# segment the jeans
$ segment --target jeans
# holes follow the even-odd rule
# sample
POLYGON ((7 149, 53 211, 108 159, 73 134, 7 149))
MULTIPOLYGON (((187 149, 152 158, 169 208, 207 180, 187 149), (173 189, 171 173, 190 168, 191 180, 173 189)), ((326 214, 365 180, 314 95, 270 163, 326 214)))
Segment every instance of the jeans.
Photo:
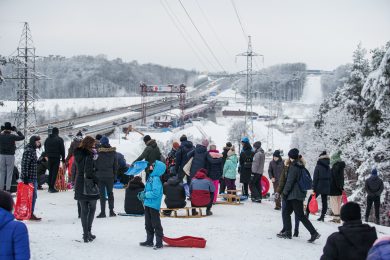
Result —
POLYGON ((262 199, 262 192, 261 179, 262 175, 260 174, 253 174, 251 177, 251 181, 249 185, 250 185, 251 194, 251 198, 254 199, 262 199))
POLYGON ((79 203, 81 207, 81 221, 83 229, 83 233, 86 234, 91 231, 92 225, 93 222, 96 209, 96 206, 97 200, 80 200, 79 203))
POLYGON ((55 185, 59 168, 60 162, 60 158, 53 157, 49 157, 48 160, 49 179, 49 190, 53 190, 55 187, 55 185))
POLYGON ((292 227, 291 222, 291 214, 294 212, 300 221, 310 233, 312 235, 316 233, 315 229, 304 213, 303 206, 303 201, 299 200, 287 200, 286 203, 286 208, 283 215, 285 223, 285 229, 286 233, 291 234, 292 227))
POLYGON ((32 213, 34 213, 35 206, 37 198, 37 195, 38 183, 36 179, 33 183, 34 189, 32 203, 32 213))
POLYGON ((371 211, 372 205, 374 202, 375 213, 375 217, 377 221, 379 220, 379 216, 380 200, 380 196, 367 196, 367 206, 365 216, 367 220, 369 216, 371 211))
POLYGON ((112 178, 100 178, 98 184, 100 196, 101 213, 105 213, 105 209, 106 201, 107 200, 106 196, 108 196, 108 199, 109 209, 112 210, 114 209, 114 198, 113 191, 114 179, 112 178))
POLYGON ((6 177, 6 190, 9 191, 11 190, 12 179, 14 167, 15 157, 14 155, 6 155, 0 154, 0 190, 4 190, 5 180, 6 177))
POLYGON ((147 235, 147 242, 152 243, 153 243, 154 238, 154 234, 156 237, 156 245, 162 245, 163 231, 160 218, 160 212, 157 210, 146 206, 145 209, 145 228, 147 235))
MULTIPOLYGON (((284 199, 282 199, 282 208, 281 206, 282 211, 282 215, 283 227, 282 231, 283 233, 286 229, 286 227, 285 218, 283 217, 285 213, 286 207, 286 200, 284 199)), ((295 212, 294 216, 295 214, 295 224, 294 231, 299 231, 299 219, 296 214, 295 212)))
MULTIPOLYGON (((321 195, 322 205, 321 217, 325 217, 328 207, 328 196, 325 194, 317 194, 316 192, 316 198, 320 195, 321 195)), ((312 195, 310 195, 307 203, 308 207, 307 205, 306 210, 307 215, 309 215, 309 204, 312 198, 312 195)))

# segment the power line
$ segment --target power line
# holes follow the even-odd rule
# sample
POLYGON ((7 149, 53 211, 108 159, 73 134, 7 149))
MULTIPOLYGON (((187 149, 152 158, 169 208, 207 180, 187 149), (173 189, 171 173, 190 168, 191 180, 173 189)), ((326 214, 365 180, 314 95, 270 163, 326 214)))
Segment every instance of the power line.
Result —
POLYGON ((174 19, 172 15, 168 10, 166 6, 164 5, 163 0, 160 1, 160 2, 166 12, 176 28, 178 30, 182 37, 186 42, 191 49, 194 54, 203 67, 208 71, 209 70, 208 68, 198 54, 195 50, 191 43, 190 42, 186 37, 174 19))
POLYGON ((184 10, 187 16, 192 24, 195 28, 202 40, 213 57, 217 63, 223 71, 226 71, 210 47, 206 40, 203 36, 198 28, 195 24, 193 20, 184 6, 181 0, 178 0, 180 4, 184 10))
POLYGON ((245 42, 248 43, 247 38, 248 40, 248 36, 244 29, 243 25, 241 20, 236 6, 234 2, 234 0, 231 0, 232 5, 235 11, 236 16, 240 25, 244 38, 245 42))

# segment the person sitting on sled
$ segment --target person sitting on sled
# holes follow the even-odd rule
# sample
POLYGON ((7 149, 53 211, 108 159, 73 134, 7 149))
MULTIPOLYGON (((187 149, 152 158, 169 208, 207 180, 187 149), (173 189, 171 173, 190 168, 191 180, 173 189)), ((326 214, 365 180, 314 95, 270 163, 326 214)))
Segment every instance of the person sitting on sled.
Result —
POLYGON ((145 186, 140 176, 130 176, 130 180, 126 189, 126 191, 124 207, 126 214, 143 215, 144 215, 145 212, 144 207, 141 201, 137 198, 138 194, 144 190, 145 186))
MULTIPOLYGON (((191 182, 190 186, 191 202, 192 207, 206 207, 206 215, 208 216, 212 215, 211 209, 213 202, 214 196, 214 192, 216 192, 215 187, 211 179, 207 178, 207 169, 200 169, 195 175, 191 182)), ((192 210, 192 215, 198 215, 195 209, 192 210)))

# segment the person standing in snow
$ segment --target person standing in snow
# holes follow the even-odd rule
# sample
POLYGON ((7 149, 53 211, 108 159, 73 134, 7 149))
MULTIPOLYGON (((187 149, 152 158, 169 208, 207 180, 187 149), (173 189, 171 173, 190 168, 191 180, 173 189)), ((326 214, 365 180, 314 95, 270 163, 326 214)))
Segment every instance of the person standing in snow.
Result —
POLYGON ((235 148, 236 147, 232 146, 227 153, 227 158, 224 164, 223 171, 223 176, 227 190, 236 190, 236 185, 235 185, 237 170, 237 166, 238 160, 237 156, 235 152, 235 148))
MULTIPOLYGON (((231 142, 227 142, 225 147, 223 147, 223 153, 222 151, 223 158, 222 156, 223 163, 223 167, 227 159, 227 154, 230 150, 232 146, 232 144, 231 142)), ((220 181, 220 187, 219 194, 225 193, 227 187, 224 178, 221 178, 220 181)))
POLYGON ((360 205, 354 202, 349 202, 341 207, 341 218, 344 223, 339 229, 339 231, 334 233, 329 236, 323 250, 323 254, 320 259, 323 260, 365 260, 370 249, 377 238, 377 235, 375 227, 371 227, 367 224, 363 224, 361 220, 361 210, 360 205))
MULTIPOLYGON (((279 150, 275 150, 273 154, 273 159, 269 164, 268 170, 269 178, 270 178, 273 185, 274 190, 275 194, 279 185, 280 176, 284 168, 284 164, 279 150)), ((281 200, 279 195, 278 198, 275 198, 275 210, 280 210, 281 208, 281 200)))
POLYGON ((171 151, 168 153, 165 163, 166 161, 166 165, 167 169, 163 176, 163 181, 166 182, 169 178, 169 176, 177 174, 175 173, 176 157, 176 153, 179 147, 180 146, 178 142, 174 141, 176 142, 173 142, 171 151))
POLYGON ((331 156, 330 165, 331 163, 331 170, 332 178, 331 176, 330 194, 329 192, 330 198, 330 204, 334 217, 331 221, 336 223, 340 223, 340 212, 342 196, 342 192, 344 191, 344 170, 346 165, 341 159, 341 150, 331 156))
POLYGON ((252 166, 254 153, 248 137, 244 137, 241 141, 243 147, 239 158, 239 167, 240 181, 243 185, 243 195, 247 197, 249 197, 249 192, 248 187, 251 180, 252 170, 252 166))
POLYGON ((184 171, 183 172, 183 167, 185 166, 189 159, 188 155, 194 148, 193 144, 192 142, 187 140, 187 136, 183 134, 180 138, 181 143, 176 153, 176 160, 175 171, 178 176, 182 181, 185 175, 186 175, 184 171))
POLYGON ((143 152, 132 164, 132 165, 137 161, 139 161, 144 160, 148 162, 148 166, 145 170, 146 176, 146 180, 150 179, 149 178, 149 174, 152 172, 151 167, 156 160, 161 160, 161 153, 156 141, 157 140, 152 139, 149 135, 144 135, 143 140, 146 146, 143 152))
POLYGON ((93 183, 97 185, 99 181, 95 174, 94 165, 94 161, 96 160, 97 154, 95 147, 96 140, 92 137, 86 136, 82 141, 79 147, 75 149, 74 154, 75 161, 77 169, 77 174, 75 182, 75 194, 74 198, 77 200, 80 205, 81 209, 81 220, 83 231, 83 241, 87 243, 92 241, 97 237, 91 233, 93 220, 95 215, 96 207, 97 200, 99 199, 99 194, 93 195, 88 195, 84 193, 84 184, 86 179, 92 179, 93 183))
POLYGON ((291 161, 291 164, 288 170, 287 180, 283 190, 283 195, 286 199, 286 208, 284 216, 286 225, 285 232, 281 234, 278 234, 278 237, 283 238, 290 239, 292 238, 291 233, 292 226, 291 225, 291 215, 294 211, 299 220, 306 228, 310 232, 311 236, 308 242, 313 243, 316 239, 320 238, 320 234, 316 231, 312 224, 305 215, 303 209, 303 202, 306 196, 306 191, 302 191, 300 187, 299 182, 300 177, 303 173, 305 167, 299 159, 299 150, 295 148, 289 151, 288 155, 291 161))
POLYGON ((365 221, 368 222, 368 219, 371 211, 372 205, 374 202, 375 212, 375 223, 379 225, 379 215, 380 201, 380 197, 384 189, 384 185, 382 180, 378 177, 377 169, 374 168, 371 173, 371 175, 365 182, 365 189, 367 193, 367 206, 365 216, 365 221))
POLYGON ((216 145, 210 145, 210 149, 207 156, 207 164, 208 176, 212 181, 214 185, 215 189, 213 201, 214 204, 216 201, 218 196, 218 192, 219 180, 222 176, 223 174, 222 153, 221 155, 217 149, 216 150, 216 145))
POLYGON ((114 182, 118 166, 116 154, 116 148, 111 146, 109 143, 109 139, 105 136, 103 136, 100 141, 100 147, 97 149, 98 155, 94 165, 97 179, 98 177, 99 183, 98 183, 100 194, 100 199, 101 211, 97 218, 105 218, 106 216, 105 212, 106 202, 106 196, 108 197, 109 213, 109 217, 114 217, 117 215, 114 211, 114 197, 113 190, 114 182))
POLYGON ((39 221, 42 219, 35 216, 34 212, 37 196, 38 183, 37 178, 37 172, 38 160, 36 152, 36 149, 39 149, 41 147, 40 136, 31 136, 29 142, 26 146, 22 156, 21 169, 21 178, 26 185, 31 184, 33 185, 34 189, 33 197, 32 202, 32 208, 30 220, 39 221))
POLYGON ((14 218, 13 211, 14 203, 11 194, 7 192, 0 190, 0 259, 8 260, 26 260, 30 259, 30 251, 28 231, 26 226, 24 222, 18 221, 14 221, 15 217, 14 218))
MULTIPOLYGON (((316 166, 314 171, 313 184, 313 191, 315 194, 316 198, 321 195, 322 204, 322 208, 321 215, 318 221, 324 221, 325 216, 328 208, 327 206, 328 196, 330 192, 331 176, 330 163, 330 159, 325 150, 320 155, 316 166)), ((306 207, 306 216, 309 217, 309 207, 306 207)), ((307 205, 309 205, 313 195, 311 195, 308 200, 307 205)))
MULTIPOLYGON (((43 185, 46 181, 46 172, 48 168, 48 158, 46 152, 42 152, 38 160, 37 172, 38 184, 38 190, 43 190, 42 184, 43 185)), ((72 181, 74 178, 74 176, 72 176, 72 181)))
POLYGON ((21 132, 17 130, 15 126, 12 126, 10 122, 5 122, 4 126, 1 126, 0 141, 0 190, 3 190, 5 185, 5 190, 11 192, 12 177, 14 169, 15 155, 16 145, 16 141, 24 140, 24 136, 21 132), (13 134, 15 131, 17 135, 13 134))
POLYGON ((203 139, 201 143, 196 145, 195 149, 194 149, 188 153, 188 159, 193 158, 192 164, 191 165, 190 174, 187 178, 187 183, 190 184, 192 179, 198 171, 202 168, 206 169, 207 167, 207 157, 208 153, 207 149, 209 144, 209 142, 207 139, 203 139))
POLYGON ((54 127, 51 134, 49 136, 45 141, 44 145, 45 151, 48 157, 49 180, 49 191, 51 194, 59 191, 55 189, 55 185, 57 178, 57 176, 60 165, 60 161, 65 162, 65 148, 63 139, 59 135, 59 129, 56 127, 54 127))
POLYGON ((153 165, 153 170, 149 176, 145 188, 143 192, 139 193, 139 199, 144 202, 145 210, 145 226, 147 237, 146 241, 140 243, 140 246, 149 247, 154 247, 155 250, 163 248, 162 237, 163 239, 163 229, 161 225, 160 214, 160 210, 163 193, 163 188, 160 177, 165 173, 166 167, 165 163, 158 160, 156 160, 153 165), (156 245, 153 244, 154 236, 156 237, 156 245))
POLYGON ((262 190, 261 179, 264 171, 265 159, 265 155, 264 151, 261 147, 261 143, 262 142, 258 141, 253 144, 254 149, 255 148, 252 165, 252 173, 250 185, 251 195, 251 201, 261 203, 262 197, 262 190))

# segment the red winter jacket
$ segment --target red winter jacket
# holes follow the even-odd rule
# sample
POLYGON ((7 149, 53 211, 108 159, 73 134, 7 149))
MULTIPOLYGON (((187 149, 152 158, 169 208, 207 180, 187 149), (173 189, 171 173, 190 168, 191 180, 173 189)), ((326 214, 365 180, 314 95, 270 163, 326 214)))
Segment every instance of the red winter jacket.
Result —
POLYGON ((191 202, 193 206, 203 207, 209 204, 211 198, 210 194, 214 192, 215 192, 215 188, 212 182, 207 176, 204 169, 200 169, 196 174, 192 180, 190 186, 191 202))

